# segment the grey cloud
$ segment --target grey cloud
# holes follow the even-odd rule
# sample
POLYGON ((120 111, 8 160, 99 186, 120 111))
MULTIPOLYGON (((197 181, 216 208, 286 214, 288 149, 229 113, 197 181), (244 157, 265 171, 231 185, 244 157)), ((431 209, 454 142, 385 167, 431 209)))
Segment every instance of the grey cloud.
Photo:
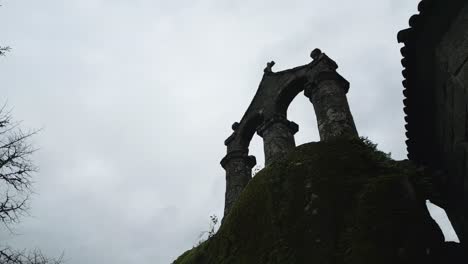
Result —
MULTIPOLYGON (((408 18, 416 11, 417 1, 337 1, 213 1, 130 1, 89 0, 61 1, 57 0, 23 1, 4 1, 0 11, 2 45, 12 45, 12 52, 0 60, 2 95, 14 109, 14 116, 24 121, 24 126, 43 129, 34 142, 42 149, 34 157, 41 169, 37 176, 31 215, 15 228, 19 236, 2 234, 11 245, 20 248, 41 247, 47 254, 58 255, 64 250, 68 263, 166 263, 194 245, 200 232, 209 228, 209 214, 222 215, 224 191, 224 172, 218 163, 225 153, 223 141, 231 132, 230 125, 241 118, 256 90, 266 62, 273 59, 277 62, 275 71, 309 63, 309 51, 318 46, 339 64, 341 74, 351 82, 349 100, 360 134, 371 137, 385 151, 391 151, 397 159, 405 158, 399 46, 396 42, 396 32, 406 26, 408 18)), ((296 141, 300 144, 318 139, 312 106, 301 93, 288 111, 289 118, 301 125, 296 141)), ((251 147, 259 162, 263 162, 261 140, 256 136, 251 147)))

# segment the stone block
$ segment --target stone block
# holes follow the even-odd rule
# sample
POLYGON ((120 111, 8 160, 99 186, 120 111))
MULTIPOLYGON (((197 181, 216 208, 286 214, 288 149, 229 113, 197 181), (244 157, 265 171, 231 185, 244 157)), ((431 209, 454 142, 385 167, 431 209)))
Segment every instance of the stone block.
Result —
POLYGON ((454 130, 454 141, 465 141, 465 127, 466 113, 467 103, 464 88, 460 82, 456 78, 452 78, 451 82, 453 91, 453 123, 452 123, 454 130))
POLYGON ((468 90, 468 54, 464 59, 465 62, 461 67, 456 76, 457 79, 459 83, 461 83, 464 87, 464 88, 468 90))
POLYGON ((441 42, 439 44, 438 52, 439 56, 446 57, 447 59, 448 71, 453 74, 456 74, 460 69, 464 62, 464 59, 468 57, 468 4, 466 4, 462 11, 458 14, 460 14, 454 21, 447 32, 443 37, 441 42))

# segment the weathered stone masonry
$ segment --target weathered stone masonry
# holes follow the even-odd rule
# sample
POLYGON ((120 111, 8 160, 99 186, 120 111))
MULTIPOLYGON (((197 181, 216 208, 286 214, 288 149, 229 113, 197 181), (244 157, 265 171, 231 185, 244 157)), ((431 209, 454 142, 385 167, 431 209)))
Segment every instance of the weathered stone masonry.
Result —
POLYGON ((252 168, 256 165, 256 160, 254 156, 248 156, 247 152, 241 151, 233 151, 227 155, 221 162, 222 166, 226 171, 226 186, 226 190, 225 205, 226 208, 230 208, 236 199, 240 194, 251 178, 251 172, 252 168))
POLYGON ((248 155, 250 142, 255 133, 263 138, 265 158, 265 166, 269 165, 278 158, 282 156, 295 147, 294 135, 298 130, 298 125, 287 119, 287 110, 291 102, 297 94, 305 90, 305 94, 313 104, 318 124, 320 139, 325 141, 343 137, 348 138, 359 137, 350 111, 346 96, 350 84, 340 75, 336 72, 337 64, 319 49, 315 49, 311 54, 313 61, 306 65, 279 72, 272 72, 273 62, 268 62, 258 89, 251 103, 240 122, 236 122, 232 125, 233 133, 226 139, 227 155, 222 159, 221 164, 226 171, 225 215, 227 214, 251 178, 251 171, 256 162, 255 157, 248 155))
POLYGON ((320 137, 321 140, 327 140, 342 136, 357 136, 357 131, 348 104, 346 97, 346 94, 349 88, 349 82, 348 82, 336 72, 323 72, 319 74, 314 82, 308 84, 305 90, 305 94, 313 104, 317 118, 320 137))
POLYGON ((409 20, 410 27, 398 33, 398 41, 404 44, 401 50, 404 82, 404 110, 405 114, 408 158, 417 163, 428 167, 436 172, 433 177, 435 192, 440 194, 431 198, 431 201, 445 209, 463 247, 468 250, 467 240, 468 236, 468 2, 464 0, 422 0, 417 7, 420 13, 412 16, 409 20))
POLYGON ((285 154, 289 150, 295 147, 294 134, 298 131, 299 127, 296 123, 289 121, 283 116, 277 115, 268 120, 261 125, 257 130, 257 134, 262 137, 264 142, 265 164, 267 166, 277 157, 285 154))

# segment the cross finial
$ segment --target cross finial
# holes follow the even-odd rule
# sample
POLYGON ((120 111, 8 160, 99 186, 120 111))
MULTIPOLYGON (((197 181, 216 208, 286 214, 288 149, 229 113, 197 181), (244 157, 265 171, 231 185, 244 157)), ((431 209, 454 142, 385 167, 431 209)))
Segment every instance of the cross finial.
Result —
POLYGON ((264 70, 265 73, 269 72, 270 73, 272 72, 272 68, 275 64, 275 62, 273 61, 269 62, 268 61, 266 68, 264 70))

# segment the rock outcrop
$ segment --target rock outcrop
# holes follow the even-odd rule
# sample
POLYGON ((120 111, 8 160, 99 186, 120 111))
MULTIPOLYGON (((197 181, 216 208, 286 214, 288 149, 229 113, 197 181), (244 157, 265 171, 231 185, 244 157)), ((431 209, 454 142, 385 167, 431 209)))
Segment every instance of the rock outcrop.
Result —
POLYGON ((447 251, 457 251, 457 244, 446 245, 442 234, 438 226, 430 216, 425 204, 427 198, 433 194, 429 177, 424 170, 416 168, 409 161, 393 161, 386 154, 376 150, 375 145, 366 140, 355 139, 310 143, 297 147, 256 174, 243 191, 215 235, 200 245, 184 253, 173 263, 178 264, 207 264, 316 263, 371 264, 400 263, 445 263, 442 255, 447 251))

